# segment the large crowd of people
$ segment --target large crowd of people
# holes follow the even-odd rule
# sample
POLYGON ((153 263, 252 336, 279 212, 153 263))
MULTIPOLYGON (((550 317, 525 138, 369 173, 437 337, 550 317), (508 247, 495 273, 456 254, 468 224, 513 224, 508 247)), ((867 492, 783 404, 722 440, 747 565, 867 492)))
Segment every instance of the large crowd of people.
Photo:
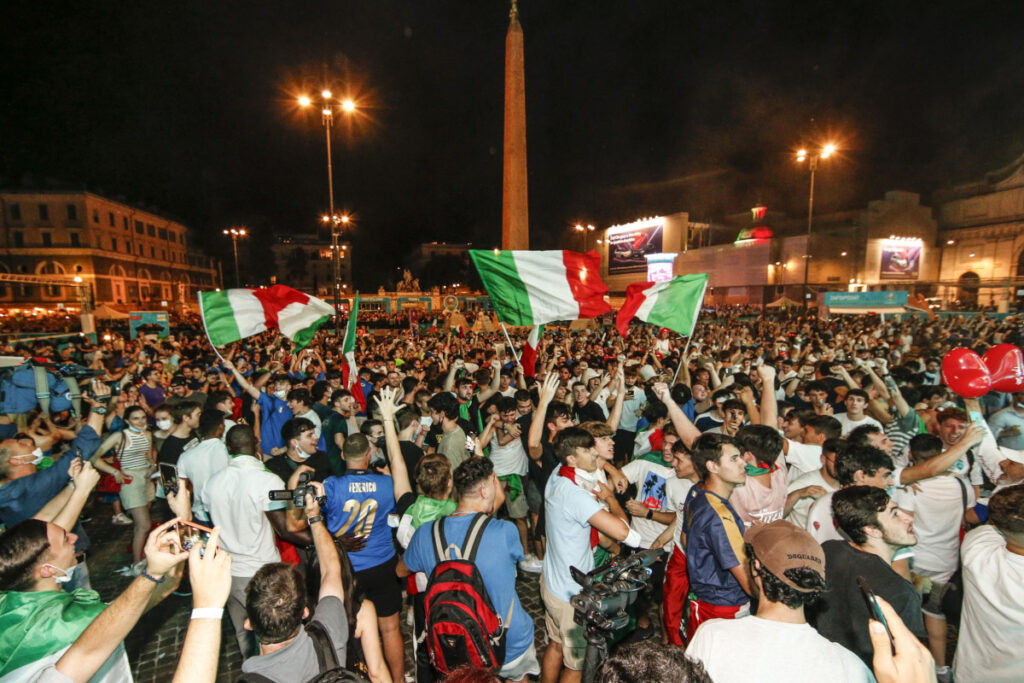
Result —
POLYGON ((522 358, 529 329, 487 332, 394 325, 360 332, 351 359, 328 328, 302 350, 273 330, 215 351, 197 324, 176 324, 167 338, 109 336, 98 343, 7 342, 0 354, 81 366, 81 409, 55 412, 44 402, 28 413, 0 415, 0 681, 129 681, 133 674, 122 641, 171 592, 192 596, 193 606, 174 681, 214 681, 222 648, 239 648, 244 681, 580 681, 591 657, 574 568, 587 574, 644 550, 662 550, 597 670, 597 681, 979 681, 1024 681, 1024 391, 962 399, 942 383, 941 360, 955 346, 983 352, 996 344, 1024 345, 1024 331, 1016 317, 881 318, 870 315, 826 319, 721 309, 704 313, 691 338, 637 323, 626 338, 606 324, 578 330, 548 326, 533 361, 522 358), (91 589, 88 561, 78 561, 90 542, 79 517, 88 506, 92 525, 124 526, 126 589, 103 599, 91 589), (526 586, 543 609, 540 616, 523 608, 526 586), (222 620, 237 642, 221 643, 222 620))

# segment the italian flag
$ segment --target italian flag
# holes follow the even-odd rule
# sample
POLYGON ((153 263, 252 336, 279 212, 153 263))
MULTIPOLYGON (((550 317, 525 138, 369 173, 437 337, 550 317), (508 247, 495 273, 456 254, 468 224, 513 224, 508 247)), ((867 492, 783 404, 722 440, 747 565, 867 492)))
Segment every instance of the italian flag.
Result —
POLYGON ((670 281, 634 283, 627 287, 626 300, 616 319, 616 327, 623 336, 627 336, 630 321, 635 317, 644 322, 667 328, 685 336, 691 336, 703 301, 709 277, 707 273, 677 276, 670 281))
POLYGON ((342 350, 345 361, 342 367, 342 384, 348 389, 364 411, 366 410, 366 400, 362 390, 362 386, 359 380, 358 369, 355 359, 355 346, 357 334, 359 303, 359 294, 356 292, 347 324, 342 350))
POLYGON ((268 288, 242 288, 199 293, 200 310, 208 337, 213 347, 221 346, 272 329, 278 329, 300 349, 309 344, 319 327, 334 314, 333 308, 327 303, 284 285, 275 285, 268 288))
POLYGON ((596 251, 583 253, 556 250, 548 251, 471 250, 470 254, 500 320, 506 324, 520 326, 537 325, 558 320, 574 320, 582 318, 592 318, 610 311, 610 306, 605 300, 607 287, 600 277, 601 257, 596 251))
POLYGON ((537 325, 532 328, 522 352, 519 362, 523 369, 524 377, 535 377, 535 372, 540 340, 544 330, 544 325, 537 325))

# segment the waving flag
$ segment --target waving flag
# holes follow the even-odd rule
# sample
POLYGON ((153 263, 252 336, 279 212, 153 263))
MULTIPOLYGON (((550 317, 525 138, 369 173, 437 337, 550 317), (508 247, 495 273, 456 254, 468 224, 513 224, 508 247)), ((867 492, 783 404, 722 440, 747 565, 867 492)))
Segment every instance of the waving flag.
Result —
POLYGON ((600 277, 600 255, 593 250, 585 254, 569 251, 519 251, 471 250, 470 254, 500 320, 509 325, 537 325, 558 320, 574 320, 582 318, 592 318, 611 311, 605 299, 607 287, 600 277))
POLYGON ((523 368, 524 377, 534 377, 535 375, 540 340, 544 330, 544 325, 537 325, 532 328, 522 352, 520 363, 523 368))
POLYGON ((330 305, 316 298, 284 285, 275 285, 268 288, 242 288, 199 293, 199 305, 205 328, 211 344, 217 347, 272 329, 278 329, 300 349, 309 344, 319 327, 335 312, 330 305))
POLYGON ((366 401, 358 375, 358 367, 355 360, 355 346, 357 335, 357 322, 359 307, 359 295, 357 291, 353 302, 346 328, 342 351, 345 361, 342 367, 342 385, 350 391, 363 410, 366 411, 366 401))
POLYGON ((628 326, 633 317, 645 322, 667 328, 685 336, 691 336, 701 307, 709 277, 707 273, 677 276, 670 281, 634 283, 627 287, 626 300, 616 319, 616 327, 623 336, 628 335, 628 326))

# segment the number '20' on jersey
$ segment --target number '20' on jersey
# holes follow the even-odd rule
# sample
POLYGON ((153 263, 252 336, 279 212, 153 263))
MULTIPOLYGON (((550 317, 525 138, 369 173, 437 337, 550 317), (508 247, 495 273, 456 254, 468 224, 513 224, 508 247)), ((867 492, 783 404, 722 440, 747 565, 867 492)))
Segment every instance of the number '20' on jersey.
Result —
POLYGON ((349 533, 367 539, 364 549, 348 554, 354 570, 361 571, 381 564, 391 559, 395 554, 388 518, 395 510, 393 480, 388 476, 365 470, 350 470, 345 475, 329 477, 324 483, 327 500, 326 513, 327 528, 332 535, 338 537, 349 533))

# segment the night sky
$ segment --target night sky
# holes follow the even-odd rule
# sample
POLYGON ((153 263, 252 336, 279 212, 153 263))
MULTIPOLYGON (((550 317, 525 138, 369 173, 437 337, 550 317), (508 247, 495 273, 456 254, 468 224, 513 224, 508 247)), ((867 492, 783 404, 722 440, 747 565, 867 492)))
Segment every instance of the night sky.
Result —
MULTIPOLYGON (((5 3, 0 51, 0 184, 7 187, 50 179, 150 205, 195 227, 202 245, 227 258, 230 248, 220 229, 245 223, 261 237, 248 243, 247 267, 257 274, 270 233, 311 231, 327 205, 324 139, 318 113, 298 111, 293 98, 327 86, 354 96, 362 109, 351 125, 335 128, 336 205, 355 214, 356 284, 365 288, 389 278, 412 245, 429 240, 467 241, 489 248, 500 241, 504 38, 509 4, 498 0, 339 1, 23 2, 5 3)), ((798 145, 837 138, 844 153, 820 173, 815 203, 822 210, 859 207, 891 188, 923 192, 979 178, 1024 153, 1024 53, 1019 32, 1024 13, 1020 2, 734 2, 522 0, 519 13, 525 34, 531 236, 535 249, 566 244, 568 226, 579 221, 605 226, 647 215, 689 210, 693 219, 718 221, 759 201, 795 216, 806 209, 807 177, 790 156, 798 145)))

